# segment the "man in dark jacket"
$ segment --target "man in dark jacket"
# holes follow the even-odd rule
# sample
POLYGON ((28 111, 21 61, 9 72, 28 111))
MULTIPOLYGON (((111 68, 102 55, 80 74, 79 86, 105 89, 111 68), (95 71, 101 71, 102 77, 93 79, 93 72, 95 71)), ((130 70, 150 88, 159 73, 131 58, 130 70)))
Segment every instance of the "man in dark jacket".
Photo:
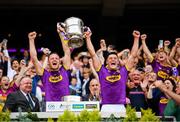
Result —
POLYGON ((3 108, 3 112, 4 111, 8 110, 12 112, 18 112, 21 108, 22 112, 39 112, 40 110, 39 102, 37 98, 31 94, 32 88, 32 79, 28 76, 26 76, 22 78, 19 85, 19 90, 15 92, 11 93, 7 96, 7 99, 3 108))

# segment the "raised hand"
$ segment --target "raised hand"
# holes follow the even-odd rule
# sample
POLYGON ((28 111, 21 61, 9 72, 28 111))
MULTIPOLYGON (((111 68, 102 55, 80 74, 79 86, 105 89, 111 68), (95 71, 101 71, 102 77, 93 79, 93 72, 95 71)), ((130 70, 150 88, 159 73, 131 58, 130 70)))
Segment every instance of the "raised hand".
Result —
POLYGON ((168 46, 172 43, 168 40, 165 40, 164 43, 165 46, 168 46))
POLYGON ((140 32, 136 30, 134 30, 133 33, 134 38, 139 38, 140 36, 140 32))
POLYGON ((29 40, 35 40, 35 39, 37 35, 37 34, 34 30, 32 33, 31 31, 28 35, 29 40))
POLYGON ((103 39, 101 39, 100 42, 100 46, 103 51, 105 51, 107 49, 105 40, 103 39))
POLYGON ((84 36, 87 40, 88 39, 91 37, 92 33, 89 27, 87 27, 87 31, 84 32, 84 36))
POLYGON ((147 36, 146 34, 142 34, 141 36, 141 40, 144 41, 146 40, 147 36))
POLYGON ((52 52, 47 48, 42 48, 42 50, 45 55, 48 55, 52 52))
POLYGON ((145 91, 148 85, 148 81, 146 80, 142 81, 144 82, 140 82, 140 85, 143 90, 144 91, 145 91))
POLYGON ((57 23, 57 31, 58 33, 63 32, 65 33, 65 31, 63 27, 62 27, 60 23, 57 23))

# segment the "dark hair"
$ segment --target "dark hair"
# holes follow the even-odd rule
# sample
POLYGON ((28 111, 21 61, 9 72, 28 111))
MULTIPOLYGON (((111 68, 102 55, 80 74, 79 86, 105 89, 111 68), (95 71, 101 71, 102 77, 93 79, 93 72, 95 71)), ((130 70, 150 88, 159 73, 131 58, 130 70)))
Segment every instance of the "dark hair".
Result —
POLYGON ((118 57, 117 53, 113 51, 112 52, 108 52, 107 54, 107 58, 111 55, 116 55, 118 57))
POLYGON ((105 60, 105 64, 106 64, 107 58, 111 55, 116 55, 118 58, 117 52, 113 51, 112 52, 105 51, 104 53, 103 51, 104 55, 103 55, 105 60))
POLYGON ((163 81, 168 80, 169 80, 173 86, 173 92, 175 92, 176 87, 176 83, 174 79, 171 77, 168 78, 163 81))
POLYGON ((89 69, 90 68, 90 64, 86 64, 88 65, 83 65, 82 68, 88 68, 89 69))
POLYGON ((73 79, 77 79, 77 77, 75 76, 71 76, 71 81, 73 79))
POLYGON ((56 52, 51 52, 48 56, 48 60, 50 56, 50 55, 55 54, 59 56, 59 58, 60 58, 59 54, 56 52))
POLYGON ((17 61, 19 64, 19 60, 15 58, 15 60, 14 58, 11 62, 11 67, 13 63, 15 61, 17 61))
POLYGON ((113 50, 117 47, 114 45, 109 45, 108 47, 113 49, 113 50))
POLYGON ((146 72, 143 70, 145 69, 141 67, 137 67, 136 70, 143 72, 146 72))

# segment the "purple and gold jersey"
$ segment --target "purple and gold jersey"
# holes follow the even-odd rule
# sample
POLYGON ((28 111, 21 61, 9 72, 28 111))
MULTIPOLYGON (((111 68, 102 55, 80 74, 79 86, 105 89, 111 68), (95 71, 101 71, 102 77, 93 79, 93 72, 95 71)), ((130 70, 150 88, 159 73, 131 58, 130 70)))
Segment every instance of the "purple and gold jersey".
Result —
POLYGON ((170 66, 164 66, 160 64, 160 63, 155 60, 154 60, 149 64, 152 66, 153 70, 157 75, 157 79, 160 80, 165 80, 165 79, 170 77, 172 74, 172 67, 170 66))
POLYGON ((5 101, 7 97, 10 93, 14 92, 19 89, 18 88, 18 87, 15 82, 12 82, 10 85, 9 89, 5 92, 4 93, 2 89, 0 89, 0 100, 1 100, 5 101))
POLYGON ((122 67, 117 70, 108 70, 103 64, 102 66, 98 72, 101 89, 102 100, 102 104, 125 104, 126 102, 126 83, 128 76, 128 72, 126 68, 124 67, 122 67))
POLYGON ((42 77, 42 80, 45 91, 45 100, 48 101, 61 101, 63 96, 69 95, 70 94, 69 91, 69 79, 68 70, 66 70, 62 65, 60 69, 58 70, 60 71, 53 71, 49 72, 46 70, 45 69, 42 77))

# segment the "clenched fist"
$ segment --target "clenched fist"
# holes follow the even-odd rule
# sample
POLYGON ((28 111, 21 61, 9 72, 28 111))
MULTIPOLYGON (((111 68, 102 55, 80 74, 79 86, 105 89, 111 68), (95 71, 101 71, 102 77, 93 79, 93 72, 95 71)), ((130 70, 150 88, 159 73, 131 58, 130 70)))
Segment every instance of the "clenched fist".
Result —
POLYGON ((89 27, 87 27, 87 31, 84 32, 84 37, 87 39, 91 37, 92 33, 89 27))
POLYGON ((139 38, 140 36, 140 32, 136 30, 133 31, 133 35, 135 38, 139 38))
POLYGON ((142 34, 141 36, 141 40, 146 40, 147 36, 146 34, 142 34))
POLYGON ((29 40, 35 40, 35 39, 37 35, 38 34, 34 31, 35 32, 30 32, 28 35, 29 40))
POLYGON ((169 46, 171 42, 169 40, 165 40, 164 43, 165 46, 169 46))

